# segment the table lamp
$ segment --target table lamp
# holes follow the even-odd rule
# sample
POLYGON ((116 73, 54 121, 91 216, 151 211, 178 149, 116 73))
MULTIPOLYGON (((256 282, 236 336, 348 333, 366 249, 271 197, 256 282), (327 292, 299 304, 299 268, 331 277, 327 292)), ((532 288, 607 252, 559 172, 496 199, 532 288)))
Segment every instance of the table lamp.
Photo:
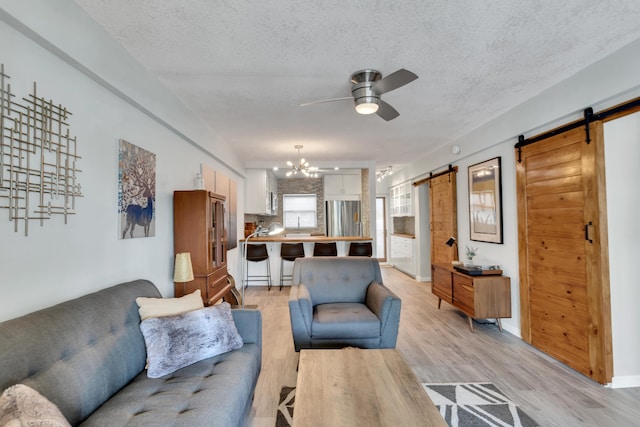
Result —
POLYGON ((194 280, 194 277, 191 260, 189 252, 183 252, 175 255, 174 278, 175 283, 183 283, 189 282, 194 280))
POLYGON ((458 253, 458 246, 455 237, 451 237, 444 243, 448 246, 451 247, 454 245, 456 245, 456 250, 454 259, 452 263, 454 264, 458 262, 459 258, 458 253))
POLYGON ((255 231, 246 238, 244 243, 243 250, 243 260, 241 264, 242 278, 242 308, 245 309, 245 289, 247 285, 246 280, 245 274, 244 267, 247 261, 246 257, 247 255, 247 246, 249 239, 255 236, 268 235, 270 236, 279 234, 284 231, 284 227, 279 222, 273 222, 266 228, 261 225, 258 226, 255 231))

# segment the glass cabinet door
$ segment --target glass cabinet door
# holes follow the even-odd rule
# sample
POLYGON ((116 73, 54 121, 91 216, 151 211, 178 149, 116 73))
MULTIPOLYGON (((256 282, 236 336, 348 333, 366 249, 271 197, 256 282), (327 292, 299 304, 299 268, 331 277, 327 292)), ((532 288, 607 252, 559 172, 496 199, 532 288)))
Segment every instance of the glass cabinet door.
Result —
POLYGON ((220 267, 226 263, 226 239, 224 223, 224 203, 222 200, 215 198, 210 198, 210 215, 211 227, 209 235, 209 239, 211 262, 213 268, 220 267))

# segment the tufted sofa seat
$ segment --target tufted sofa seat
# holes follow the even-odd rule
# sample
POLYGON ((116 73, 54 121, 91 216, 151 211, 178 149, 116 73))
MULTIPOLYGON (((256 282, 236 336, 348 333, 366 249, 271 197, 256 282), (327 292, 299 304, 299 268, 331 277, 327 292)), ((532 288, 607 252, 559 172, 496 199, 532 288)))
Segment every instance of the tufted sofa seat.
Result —
POLYGON ((293 285, 290 290, 289 309, 295 350, 314 348, 338 348, 348 346, 364 348, 395 348, 399 325, 401 300, 383 285, 379 264, 375 258, 344 257, 328 258, 314 257, 295 260, 293 274, 293 285))
POLYGON ((144 339, 139 327, 140 319, 135 301, 136 297, 160 297, 160 293, 151 282, 143 279, 118 285, 17 318, 0 323, 0 391, 14 384, 23 383, 38 391, 57 406, 72 425, 97 426, 241 426, 250 410, 254 391, 261 367, 261 316, 258 310, 232 310, 233 317, 244 344, 240 349, 198 362, 161 378, 148 378, 145 370, 146 352, 144 339))

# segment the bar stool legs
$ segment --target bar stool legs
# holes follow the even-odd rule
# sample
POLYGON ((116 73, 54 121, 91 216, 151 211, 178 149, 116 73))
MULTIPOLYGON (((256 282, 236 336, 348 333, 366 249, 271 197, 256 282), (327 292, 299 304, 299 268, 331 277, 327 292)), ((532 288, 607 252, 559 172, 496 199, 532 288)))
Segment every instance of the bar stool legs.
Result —
POLYGON ((282 289, 284 280, 293 280, 293 274, 287 275, 284 274, 284 261, 294 262, 295 259, 305 257, 304 248, 303 243, 284 243, 284 241, 281 245, 281 250, 280 254, 281 258, 280 275, 280 290, 282 289))
POLYGON ((269 257, 266 244, 248 244, 246 248, 246 269, 245 287, 249 281, 267 281, 269 292, 272 285, 270 265, 269 257), (267 262, 266 266, 267 274, 265 275, 249 275, 249 262, 262 262, 263 261, 267 262))

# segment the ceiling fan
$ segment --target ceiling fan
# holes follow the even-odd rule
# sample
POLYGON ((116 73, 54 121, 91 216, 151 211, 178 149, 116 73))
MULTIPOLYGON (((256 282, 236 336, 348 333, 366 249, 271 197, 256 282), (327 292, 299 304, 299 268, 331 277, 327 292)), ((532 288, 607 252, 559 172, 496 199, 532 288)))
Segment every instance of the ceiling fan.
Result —
POLYGON ((321 103, 352 99, 354 102, 356 111, 361 114, 376 114, 387 121, 391 120, 399 116, 398 111, 381 99, 381 95, 387 92, 394 90, 407 84, 418 78, 417 75, 405 69, 400 69, 390 74, 383 78, 379 71, 370 69, 358 71, 352 74, 350 79, 352 84, 351 90, 352 96, 348 97, 335 98, 300 104, 300 106, 306 106, 321 103))

